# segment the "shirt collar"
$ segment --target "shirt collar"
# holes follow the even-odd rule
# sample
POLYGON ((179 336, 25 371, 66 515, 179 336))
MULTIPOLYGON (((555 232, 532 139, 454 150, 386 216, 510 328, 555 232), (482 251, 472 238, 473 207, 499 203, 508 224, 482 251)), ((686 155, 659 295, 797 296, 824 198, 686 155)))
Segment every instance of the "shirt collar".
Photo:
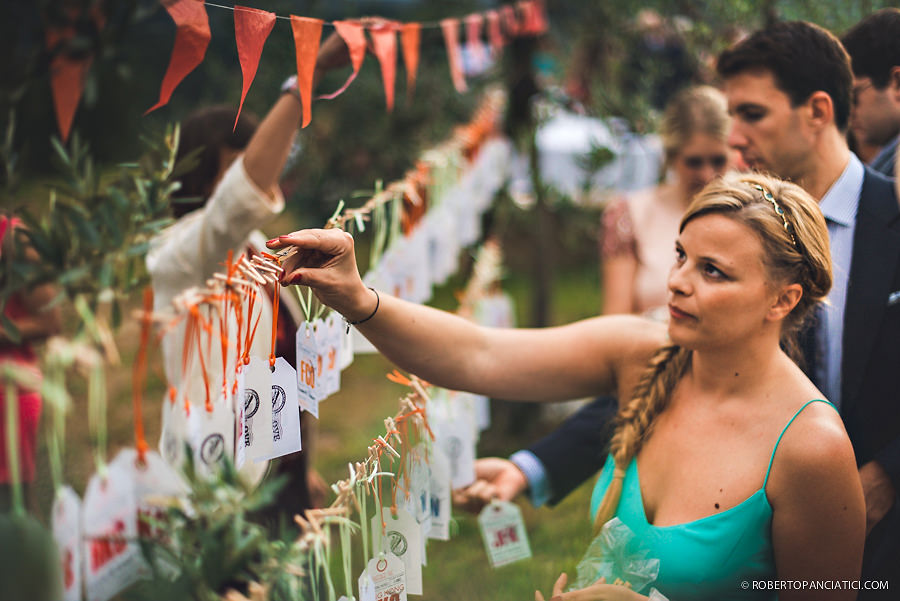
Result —
POLYGON ((854 153, 850 153, 849 161, 840 176, 829 189, 819 203, 820 208, 824 215, 829 221, 845 226, 851 226, 855 221, 858 208, 865 170, 861 162, 854 153))

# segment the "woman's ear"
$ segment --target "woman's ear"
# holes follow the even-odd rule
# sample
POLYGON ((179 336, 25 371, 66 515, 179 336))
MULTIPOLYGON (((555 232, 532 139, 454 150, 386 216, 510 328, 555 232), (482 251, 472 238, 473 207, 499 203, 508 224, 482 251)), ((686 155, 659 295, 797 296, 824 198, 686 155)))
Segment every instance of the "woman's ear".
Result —
POLYGON ((769 310, 767 317, 774 321, 782 320, 787 317, 799 302, 803 294, 802 285, 795 283, 786 286, 782 288, 769 310))

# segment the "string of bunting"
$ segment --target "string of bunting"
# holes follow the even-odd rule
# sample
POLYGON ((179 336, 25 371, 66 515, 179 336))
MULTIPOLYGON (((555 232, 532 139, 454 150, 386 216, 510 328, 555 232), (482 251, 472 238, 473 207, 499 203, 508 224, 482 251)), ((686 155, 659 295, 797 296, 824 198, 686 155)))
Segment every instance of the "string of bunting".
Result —
MULTIPOLYGON (((234 32, 242 78, 242 87, 238 116, 257 72, 263 48, 278 19, 290 21, 296 56, 297 84, 303 109, 302 128, 311 121, 312 88, 313 76, 323 25, 332 26, 346 44, 351 58, 352 73, 339 89, 318 98, 331 99, 343 93, 359 73, 366 51, 366 30, 371 41, 373 51, 380 64, 388 112, 393 109, 398 33, 406 72, 407 95, 410 100, 415 88, 422 29, 441 29, 447 52, 451 78, 456 90, 461 93, 467 91, 460 42, 460 24, 464 25, 467 49, 475 60, 484 60, 490 54, 497 58, 510 38, 522 36, 540 36, 549 29, 543 0, 523 0, 460 18, 452 17, 433 22, 402 22, 377 18, 339 20, 331 22, 298 15, 281 16, 271 12, 239 5, 229 6, 196 0, 160 0, 177 28, 169 63, 162 81, 158 100, 145 114, 166 105, 177 87, 204 59, 212 36, 206 6, 234 11, 234 32)), ((46 45, 55 52, 51 67, 51 85, 58 125, 63 142, 67 141, 93 56, 90 52, 75 54, 62 51, 76 34, 73 26, 53 26, 45 32, 46 45)), ((106 21, 97 8, 92 14, 99 31, 106 21)))

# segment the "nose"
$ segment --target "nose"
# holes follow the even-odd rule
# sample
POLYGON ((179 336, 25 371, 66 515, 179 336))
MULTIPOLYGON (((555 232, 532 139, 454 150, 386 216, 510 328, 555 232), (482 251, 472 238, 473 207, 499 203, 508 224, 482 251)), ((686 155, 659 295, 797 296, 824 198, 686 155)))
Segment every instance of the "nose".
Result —
POLYGON ((686 261, 680 264, 676 261, 669 273, 667 285, 669 292, 677 296, 686 296, 690 295, 692 288, 687 272, 686 261))
POLYGON ((708 183, 718 175, 719 171, 713 166, 711 162, 705 162, 704 165, 698 174, 702 181, 704 185, 708 183))
POLYGON ((735 119, 732 123, 727 140, 728 146, 740 150, 747 146, 747 140, 740 128, 735 119))

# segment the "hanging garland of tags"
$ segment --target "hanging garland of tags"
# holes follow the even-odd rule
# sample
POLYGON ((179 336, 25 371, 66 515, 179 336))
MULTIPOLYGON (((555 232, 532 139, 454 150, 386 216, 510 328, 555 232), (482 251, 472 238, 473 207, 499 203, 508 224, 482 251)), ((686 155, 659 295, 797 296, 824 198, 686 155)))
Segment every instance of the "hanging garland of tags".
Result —
MULTIPOLYGON (((254 252, 226 258, 225 271, 211 276, 204 287, 186 290, 174 300, 171 314, 153 313, 152 294, 145 294, 143 310, 135 313, 141 327, 141 343, 133 368, 135 448, 122 450, 110 463, 105 462, 105 385, 102 359, 75 347, 66 351, 89 375, 89 416, 95 440, 97 471, 88 483, 83 500, 57 476, 52 520, 64 573, 65 600, 81 599, 82 583, 90 601, 106 601, 151 572, 137 539, 165 537, 164 511, 189 492, 178 473, 190 451, 197 475, 212 475, 228 459, 247 469, 301 449, 300 410, 318 415, 318 404, 340 389, 340 372, 352 363, 358 344, 336 315, 314 305, 312 295, 294 287, 305 320, 296 331, 297 368, 275 355, 274 341, 267 359, 252 353, 268 290, 277 285, 285 256, 254 252), (164 402, 160 453, 150 450, 143 433, 142 398, 147 352, 154 324, 162 332, 183 331, 181 384, 171 387, 164 402)), ((439 389, 427 393, 427 384, 396 372, 388 377, 412 391, 400 400, 400 412, 385 421, 385 434, 374 438, 365 460, 349 465, 349 478, 331 485, 337 497, 329 508, 308 511, 297 519, 303 533, 295 543, 309 554, 309 563, 333 591, 326 555, 329 548, 328 525, 339 526, 346 597, 353 598, 350 570, 353 532, 360 531, 366 568, 357 580, 358 599, 399 600, 422 592, 422 566, 427 563, 427 540, 449 540, 451 515, 450 491, 474 481, 475 443, 490 418, 487 398, 439 389)), ((452 139, 427 153, 404 178, 381 189, 359 209, 338 209, 327 225, 363 231, 369 222, 373 231, 373 260, 365 280, 403 297, 427 302, 433 288, 455 271, 460 249, 481 237, 480 218, 504 180, 510 152, 508 144, 494 136, 506 100, 501 92, 490 92, 468 125, 459 128, 452 139)), ((512 326, 512 304, 498 289, 501 262, 499 246, 490 241, 479 250, 472 278, 461 298, 460 313, 485 325, 512 326)), ((524 526, 510 539, 507 521, 505 535, 487 531, 486 536, 517 543, 525 539, 524 526)), ((278 326, 279 294, 272 295, 272 342, 278 326)), ((175 569, 158 557, 150 557, 156 570, 175 569)), ((526 556, 508 551, 494 565, 526 556)), ((64 438, 58 430, 50 442, 64 438)))

